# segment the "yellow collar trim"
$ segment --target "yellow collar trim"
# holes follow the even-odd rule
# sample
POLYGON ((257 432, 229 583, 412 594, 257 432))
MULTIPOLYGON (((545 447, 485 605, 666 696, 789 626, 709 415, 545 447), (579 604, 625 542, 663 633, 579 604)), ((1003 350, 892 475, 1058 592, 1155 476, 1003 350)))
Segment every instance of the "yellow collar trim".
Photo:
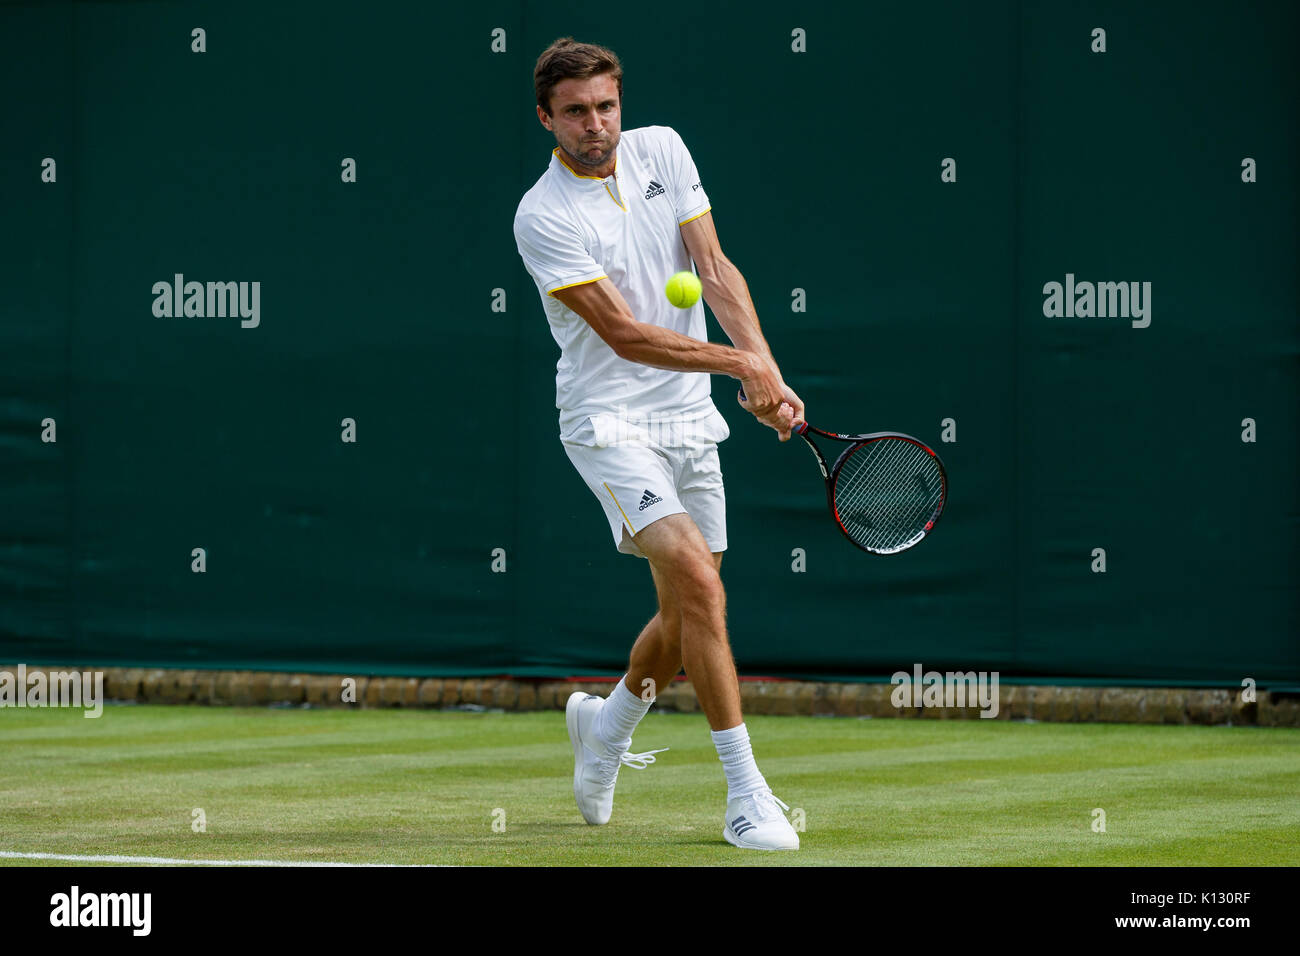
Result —
MULTIPOLYGON (((566 161, 562 155, 561 148, 557 146, 553 151, 553 154, 568 171, 577 178, 593 180, 599 182, 603 182, 606 177, 589 176, 577 173, 566 161)), ((618 156, 616 152, 615 161, 615 166, 613 175, 617 175, 618 156)))

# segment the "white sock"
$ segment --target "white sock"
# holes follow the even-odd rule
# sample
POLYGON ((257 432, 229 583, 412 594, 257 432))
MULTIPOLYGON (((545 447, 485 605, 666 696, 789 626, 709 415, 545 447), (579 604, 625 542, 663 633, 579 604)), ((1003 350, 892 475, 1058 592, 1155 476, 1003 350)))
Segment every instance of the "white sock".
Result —
POLYGON ((612 748, 613 753, 621 753, 629 749, 633 732, 652 704, 653 700, 647 701, 627 689, 624 679, 620 679, 614 690, 605 701, 595 723, 595 735, 612 748))
POLYGON ((721 731, 711 731, 711 736, 722 762, 728 785, 728 802, 739 796, 745 796, 767 788, 766 781, 756 766, 746 726, 742 723, 736 727, 721 731))

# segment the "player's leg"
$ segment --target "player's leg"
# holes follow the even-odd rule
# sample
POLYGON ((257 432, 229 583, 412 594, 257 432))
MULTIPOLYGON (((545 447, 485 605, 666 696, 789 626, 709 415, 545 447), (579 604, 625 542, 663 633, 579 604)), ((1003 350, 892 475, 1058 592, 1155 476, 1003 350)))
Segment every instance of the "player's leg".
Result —
POLYGON ((682 661, 712 730, 722 730, 742 723, 738 681, 727 637, 725 622, 725 595, 719 572, 719 565, 696 524, 688 514, 664 516, 635 535, 635 543, 652 565, 679 617, 682 661))
POLYGON ((629 656, 628 670, 624 682, 628 690, 651 699, 681 671, 680 624, 680 613, 673 598, 661 576, 649 565, 658 601, 657 612, 645 626, 636 640, 629 656))
MULTIPOLYGON (((671 683, 682 670, 681 635, 681 609, 666 582, 651 563, 650 568, 658 600, 657 612, 641 631, 630 654, 627 672, 606 700, 596 727, 597 734, 617 750, 630 749, 632 734, 660 691, 671 683)), ((722 553, 713 555, 715 567, 720 568, 722 553)))
POLYGON ((759 849, 798 849, 799 840, 780 808, 786 806, 776 799, 756 765, 740 706, 739 685, 725 627, 725 595, 719 574, 720 556, 710 552, 698 527, 689 515, 679 514, 662 518, 636 535, 636 542, 680 610, 682 659, 710 726, 728 783, 728 799, 724 822, 724 837, 736 846, 759 849))
MULTIPOLYGON (((652 703, 653 695, 642 698, 642 677, 630 681, 625 674, 606 699, 579 692, 571 695, 566 705, 566 723, 575 758, 574 797, 586 822, 604 825, 611 817, 615 785, 621 764, 641 768, 654 761, 656 751, 630 755, 631 734, 652 703)), ((683 510, 672 492, 672 472, 667 457, 641 445, 589 446, 565 443, 565 452, 602 505, 618 551, 642 557, 628 532, 630 528, 644 526, 666 513, 683 510)), ((654 619, 643 631, 642 651, 666 660, 651 669, 652 674, 673 668, 664 681, 671 680, 681 662, 670 663, 678 638, 654 619)))
POLYGON ((661 687, 666 687, 681 669, 680 630, 680 615, 666 585, 651 565, 651 571, 659 603, 657 612, 641 631, 630 654, 628 670, 604 701, 594 725, 594 733, 614 751, 621 752, 629 749, 636 726, 648 711, 661 687))
MULTIPOLYGON (((679 674, 682 668, 681 641, 681 612, 675 598, 662 577, 651 563, 650 568, 658 600, 658 611, 642 631, 631 652, 625 684, 630 691, 653 697, 679 674)), ((720 569, 723 553, 714 553, 715 568, 720 569)))

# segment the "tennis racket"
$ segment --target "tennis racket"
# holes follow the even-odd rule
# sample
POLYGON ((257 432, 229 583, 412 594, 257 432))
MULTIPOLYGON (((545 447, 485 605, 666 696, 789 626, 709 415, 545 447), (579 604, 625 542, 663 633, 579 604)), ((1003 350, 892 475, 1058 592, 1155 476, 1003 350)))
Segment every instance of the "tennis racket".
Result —
POLYGON ((886 432, 852 435, 826 432, 803 422, 794 428, 813 452, 826 485, 828 506, 840 530, 856 547, 873 554, 896 554, 916 546, 931 532, 942 513, 949 493, 946 472, 939 456, 920 440, 902 433, 886 432), (831 464, 811 436, 848 445, 831 464))
POLYGON ((804 422, 794 428, 813 451, 826 484, 828 506, 840 530, 851 543, 870 553, 883 555, 899 553, 918 545, 932 530, 943 512, 948 492, 946 472, 938 454, 913 436, 893 432, 847 435, 825 432, 804 422), (831 466, 809 434, 848 445, 831 466))

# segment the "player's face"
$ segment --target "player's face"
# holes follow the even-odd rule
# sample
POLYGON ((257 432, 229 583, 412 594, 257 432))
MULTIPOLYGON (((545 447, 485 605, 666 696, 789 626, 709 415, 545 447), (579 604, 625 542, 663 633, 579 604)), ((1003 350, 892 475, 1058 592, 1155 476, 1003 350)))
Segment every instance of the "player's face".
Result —
POLYGON ((543 125, 554 132, 558 143, 571 165, 589 175, 606 176, 612 173, 615 153, 620 137, 620 102, 616 81, 608 74, 601 74, 585 79, 566 79, 557 84, 551 91, 551 112, 549 116, 538 106, 538 116, 543 125))

